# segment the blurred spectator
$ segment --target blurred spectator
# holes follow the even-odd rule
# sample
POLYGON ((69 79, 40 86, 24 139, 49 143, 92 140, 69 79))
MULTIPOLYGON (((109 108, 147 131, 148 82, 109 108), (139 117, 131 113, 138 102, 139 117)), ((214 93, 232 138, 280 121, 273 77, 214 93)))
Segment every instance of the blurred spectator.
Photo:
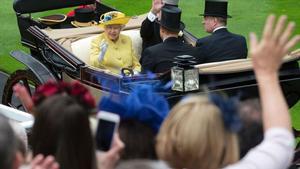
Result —
POLYGON ((169 111, 169 107, 167 102, 165 98, 155 93, 151 86, 147 85, 141 85, 143 86, 135 87, 128 97, 121 99, 118 103, 109 97, 104 97, 99 104, 99 109, 105 111, 112 112, 120 115, 121 119, 119 128, 119 132, 121 140, 125 143, 125 149, 121 157, 121 160, 144 159, 149 159, 156 160, 157 158, 155 151, 155 137, 160 126, 165 117, 169 111))
POLYGON ((165 163, 161 161, 159 162, 151 160, 143 159, 136 159, 138 160, 133 160, 125 161, 121 162, 116 168, 117 169, 170 169, 165 163))
MULTIPOLYGON (((124 148, 124 144, 119 140, 118 136, 114 137, 114 143, 112 147, 108 152, 99 154, 97 152, 97 160, 95 154, 94 141, 92 135, 88 118, 94 112, 95 102, 92 96, 86 88, 77 81, 70 83, 50 81, 38 87, 31 99, 27 91, 24 86, 18 85, 14 86, 15 91, 25 107, 29 107, 35 116, 35 122, 32 131, 32 135, 29 141, 34 155, 40 153, 45 155, 52 154, 60 164, 62 168, 90 168, 113 169, 119 159, 119 153, 124 148)), ((47 162, 47 158, 43 161, 47 162)), ((41 165, 37 163, 39 167, 41 165)))
POLYGON ((18 154, 18 147, 17 138, 14 133, 14 132, 7 119, 2 115, 0 115, 0 168, 3 169, 13 169, 18 168, 21 162, 19 157, 22 155, 18 154))
POLYGON ((32 131, 32 135, 30 139, 30 143, 34 156, 38 154, 49 155, 53 155, 56 159, 62 169, 96 169, 96 162, 94 144, 89 124, 89 112, 83 107, 71 96, 61 94, 57 94, 46 99, 35 107, 35 122, 32 131))
POLYGON ((259 101, 259 99, 255 98, 251 98, 243 101, 239 104, 239 114, 241 118, 243 124, 241 129, 238 133, 239 140, 240 154, 240 158, 243 158, 249 150, 253 148, 260 143, 263 139, 263 130, 261 112, 261 107, 259 101))
POLYGON ((25 152, 21 152, 18 143, 19 145, 18 141, 20 141, 14 132, 14 131, 8 121, 4 116, 0 115, 0 168, 3 169, 18 169, 19 167, 22 169, 59 169, 59 165, 57 164, 52 156, 49 156, 45 158, 41 155, 39 155, 33 159, 30 163, 30 165, 25 167, 20 165, 23 163, 23 159, 22 155, 25 152))

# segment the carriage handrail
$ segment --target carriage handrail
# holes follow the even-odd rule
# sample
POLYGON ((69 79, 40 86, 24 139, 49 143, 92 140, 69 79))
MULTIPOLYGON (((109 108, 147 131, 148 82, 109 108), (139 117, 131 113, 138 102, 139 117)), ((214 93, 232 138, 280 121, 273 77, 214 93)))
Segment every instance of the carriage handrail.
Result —
POLYGON ((44 1, 36 0, 14 0, 13 9, 14 7, 15 12, 22 14, 28 13, 32 13, 45 11, 49 10, 65 8, 70 7, 78 6, 83 5, 94 4, 95 2, 95 0, 42 0, 44 1))
MULTIPOLYGON (((253 70, 252 61, 251 63, 251 58, 246 58, 248 59, 242 59, 226 61, 209 63, 196 65, 194 66, 199 69, 199 73, 201 74, 205 74, 224 73, 232 73, 245 71, 249 71, 253 70)), ((299 49, 292 51, 292 52, 284 57, 283 62, 286 63, 294 61, 300 60, 300 49, 299 49)))
POLYGON ((36 26, 32 26, 28 28, 28 32, 30 32, 30 33, 41 41, 54 52, 57 54, 68 63, 70 63, 70 64, 74 70, 77 70, 79 66, 82 66, 86 64, 80 60, 71 53, 64 48, 60 46, 57 42, 50 38, 44 33, 36 26))

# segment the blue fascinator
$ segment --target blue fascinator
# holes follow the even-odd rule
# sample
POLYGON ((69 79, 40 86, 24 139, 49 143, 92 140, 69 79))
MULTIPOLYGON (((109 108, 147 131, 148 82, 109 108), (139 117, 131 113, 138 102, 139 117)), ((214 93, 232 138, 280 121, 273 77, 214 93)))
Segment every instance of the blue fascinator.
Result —
POLYGON ((155 92, 151 85, 139 85, 134 87, 131 93, 127 96, 118 101, 114 101, 111 97, 103 97, 98 106, 99 110, 111 112, 120 115, 121 119, 126 120, 136 120, 150 127, 157 133, 159 129, 161 124, 167 115, 169 111, 169 106, 167 100, 162 96, 155 92))
POLYGON ((224 124, 226 129, 227 129, 232 132, 236 133, 237 132, 241 129, 242 125, 238 112, 237 106, 238 100, 237 98, 226 98, 220 95, 216 94, 210 94, 209 97, 210 101, 213 103, 220 109, 224 124))

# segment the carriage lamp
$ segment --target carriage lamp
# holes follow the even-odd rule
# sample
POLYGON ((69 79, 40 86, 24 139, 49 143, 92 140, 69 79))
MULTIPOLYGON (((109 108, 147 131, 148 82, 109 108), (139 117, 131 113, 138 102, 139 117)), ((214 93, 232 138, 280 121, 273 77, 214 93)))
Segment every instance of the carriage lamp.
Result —
POLYGON ((174 62, 176 66, 172 67, 171 70, 171 78, 173 82, 172 89, 172 90, 176 91, 185 92, 197 90, 199 89, 199 76, 198 69, 193 66, 196 62, 193 60, 196 59, 192 56, 188 55, 183 55, 179 56, 176 56, 175 58, 175 62, 174 62))

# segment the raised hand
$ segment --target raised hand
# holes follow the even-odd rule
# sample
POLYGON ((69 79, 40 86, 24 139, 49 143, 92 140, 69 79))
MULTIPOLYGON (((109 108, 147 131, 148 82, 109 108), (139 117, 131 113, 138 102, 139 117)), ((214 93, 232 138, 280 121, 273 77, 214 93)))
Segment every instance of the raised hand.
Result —
POLYGON ((99 163, 98 165, 100 169, 114 169, 117 163, 120 158, 120 154, 122 150, 123 150, 125 146, 123 142, 120 139, 118 134, 115 134, 114 136, 112 145, 109 151, 103 153, 101 152, 97 152, 97 162, 99 163))
POLYGON ((162 0, 152 0, 152 6, 151 11, 153 14, 157 14, 161 11, 161 7, 162 8, 164 4, 163 4, 162 0))
POLYGON ((278 72, 282 62, 282 59, 293 46, 300 40, 300 36, 298 35, 290 39, 290 37, 295 27, 295 23, 289 22, 287 26, 286 25, 287 16, 281 16, 275 26, 275 21, 276 19, 274 15, 270 15, 266 21, 264 30, 262 38, 260 42, 257 39, 256 35, 253 33, 250 34, 250 53, 258 85, 262 106, 263 113, 262 113, 264 129, 265 130, 276 127, 284 128, 291 131, 291 122, 287 104, 282 91, 279 83, 278 72))
POLYGON ((49 156, 45 157, 42 155, 40 154, 38 155, 31 161, 30 166, 31 169, 59 169, 59 165, 55 160, 53 156, 49 156))
POLYGON ((300 35, 294 36, 290 41, 289 39, 295 27, 295 22, 289 22, 286 28, 285 26, 287 19, 285 15, 280 17, 275 27, 274 28, 276 18, 274 15, 270 15, 266 21, 264 29, 262 38, 260 42, 257 39, 256 35, 253 33, 250 34, 250 55, 253 61, 253 65, 255 73, 259 76, 263 76, 266 74, 270 74, 277 73, 278 69, 279 69, 282 62, 282 59, 288 52, 300 39, 300 35))
POLYGON ((19 84, 17 84, 13 86, 13 90, 15 94, 20 100, 22 104, 27 111, 31 112, 34 105, 30 95, 25 87, 19 84))

